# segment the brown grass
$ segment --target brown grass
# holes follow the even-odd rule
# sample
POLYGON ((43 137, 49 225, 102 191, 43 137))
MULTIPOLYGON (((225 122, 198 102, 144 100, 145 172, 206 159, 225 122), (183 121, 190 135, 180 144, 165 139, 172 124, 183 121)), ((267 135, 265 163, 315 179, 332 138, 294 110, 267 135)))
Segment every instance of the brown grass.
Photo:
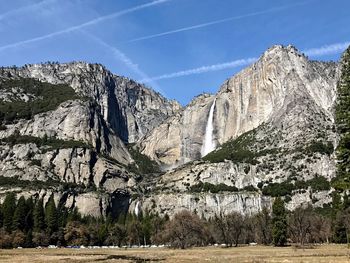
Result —
POLYGON ((40 249, 24 249, 0 250, 0 262, 8 263, 45 262, 51 263, 76 262, 82 263, 93 262, 99 262, 103 263, 114 262, 157 262, 184 263, 215 262, 219 263, 238 262, 260 263, 271 262, 314 263, 337 262, 337 263, 350 262, 350 250, 343 245, 321 245, 316 246, 311 249, 304 249, 293 247, 286 247, 282 248, 258 246, 254 247, 222 248, 216 247, 196 248, 185 250, 176 250, 164 248, 134 249, 40 249))

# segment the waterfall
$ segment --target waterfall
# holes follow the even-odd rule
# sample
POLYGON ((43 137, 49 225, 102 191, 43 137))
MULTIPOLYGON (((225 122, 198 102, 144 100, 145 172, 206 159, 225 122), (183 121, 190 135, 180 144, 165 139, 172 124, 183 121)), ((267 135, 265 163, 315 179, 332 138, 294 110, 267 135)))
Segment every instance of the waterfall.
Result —
POLYGON ((216 102, 216 98, 215 98, 213 103, 211 106, 208 118, 205 135, 202 147, 201 153, 202 157, 206 155, 215 149, 215 143, 213 140, 213 125, 214 111, 216 102))
POLYGON ((140 212, 140 201, 137 201, 136 205, 135 206, 134 212, 136 216, 137 218, 140 212))

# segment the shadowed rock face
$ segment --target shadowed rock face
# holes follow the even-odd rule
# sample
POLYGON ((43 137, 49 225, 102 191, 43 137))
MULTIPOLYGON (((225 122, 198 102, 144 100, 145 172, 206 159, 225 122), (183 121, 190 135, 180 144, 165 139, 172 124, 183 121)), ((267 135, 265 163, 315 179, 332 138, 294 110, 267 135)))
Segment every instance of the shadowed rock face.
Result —
POLYGON ((174 167, 199 158, 211 105, 216 97, 216 105, 214 113, 214 141, 219 145, 257 127, 263 123, 279 122, 281 116, 289 113, 290 104, 294 102, 300 104, 309 104, 321 111, 329 118, 333 119, 332 108, 336 95, 336 77, 337 65, 333 63, 327 63, 310 61, 293 47, 274 46, 265 52, 259 60, 251 66, 243 70, 225 82, 221 87, 218 93, 213 96, 203 95, 193 100, 189 105, 155 129, 141 142, 143 153, 158 161, 166 167, 174 167), (296 97, 301 98, 296 102, 296 97))

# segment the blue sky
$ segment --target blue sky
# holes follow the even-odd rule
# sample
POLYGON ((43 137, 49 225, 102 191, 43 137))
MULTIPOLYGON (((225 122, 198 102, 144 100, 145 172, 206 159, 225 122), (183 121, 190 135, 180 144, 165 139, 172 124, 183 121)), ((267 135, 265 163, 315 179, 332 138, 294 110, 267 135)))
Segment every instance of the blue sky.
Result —
POLYGON ((122 75, 144 82, 167 97, 186 104, 195 96, 203 92, 216 92, 221 84, 228 78, 258 57, 270 46, 276 44, 292 44, 309 55, 312 59, 325 60, 338 60, 341 53, 350 42, 350 1, 346 0, 167 0, 16 0, 8 1, 0 0, 0 65, 4 66, 51 61, 68 62, 73 61, 84 61, 103 64, 115 74, 122 75))

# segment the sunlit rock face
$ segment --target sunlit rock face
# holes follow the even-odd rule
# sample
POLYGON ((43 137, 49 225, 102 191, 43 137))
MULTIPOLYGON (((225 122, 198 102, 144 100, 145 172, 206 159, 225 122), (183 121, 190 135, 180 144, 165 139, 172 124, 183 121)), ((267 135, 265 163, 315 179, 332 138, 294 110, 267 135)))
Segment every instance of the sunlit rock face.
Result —
MULTIPOLYGON (((271 207, 272 198, 263 195, 260 188, 272 183, 282 183, 286 181, 307 181, 321 176, 330 181, 335 175, 335 153, 310 152, 310 147, 316 142, 329 143, 334 150, 337 144, 337 135, 334 128, 334 114, 333 110, 336 99, 336 85, 339 75, 338 63, 311 61, 293 47, 274 46, 265 52, 258 61, 226 81, 215 95, 202 95, 195 99, 174 117, 170 118, 160 127, 153 130, 148 138, 142 141, 143 152, 170 169, 159 179, 152 196, 143 198, 142 205, 143 209, 148 209, 156 199, 155 208, 158 212, 166 211, 170 215, 180 207, 211 216, 220 211, 227 213, 235 211, 247 214, 256 212, 263 206, 271 207), (227 160, 219 163, 212 163, 200 161, 189 162, 200 158, 211 108, 215 100, 215 107, 213 114, 213 141, 220 150, 221 145, 246 133, 250 136, 248 148, 257 154, 253 162, 227 160), (238 189, 237 193, 214 194, 209 192, 193 193, 190 189, 200 183, 208 183, 214 185, 224 184, 238 189), (218 196, 222 202, 217 201, 218 196)), ((287 202, 287 208, 292 210, 302 203, 307 203, 321 207, 325 204, 331 202, 330 194, 332 190, 315 191, 308 187, 303 190, 298 190, 291 192, 291 200, 287 202)))
POLYGON ((237 74, 225 82, 221 87, 218 93, 212 96, 204 95, 195 98, 189 105, 155 129, 141 142, 143 152, 167 167, 174 167, 196 159, 201 156, 201 151, 211 107, 216 99, 216 104, 213 113, 213 142, 219 145, 257 127, 263 123, 278 123, 283 116, 290 114, 290 118, 294 113, 289 113, 292 104, 310 105, 310 116, 317 111, 323 112, 328 119, 333 120, 332 107, 336 97, 336 84, 337 64, 311 61, 306 57, 298 52, 294 47, 273 46, 263 54, 257 62, 237 74))

